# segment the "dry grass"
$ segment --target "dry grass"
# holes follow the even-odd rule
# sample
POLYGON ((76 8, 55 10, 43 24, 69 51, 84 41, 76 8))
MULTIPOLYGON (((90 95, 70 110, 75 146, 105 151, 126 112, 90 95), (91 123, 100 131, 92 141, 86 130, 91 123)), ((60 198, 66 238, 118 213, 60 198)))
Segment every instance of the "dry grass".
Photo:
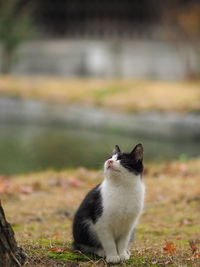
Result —
MULTIPOLYGON (((76 259, 76 255, 72 253, 70 249, 72 220, 74 212, 87 191, 101 180, 101 171, 91 171, 81 168, 76 170, 69 170, 58 172, 50 171, 14 177, 10 177, 10 188, 9 186, 6 194, 1 195, 4 208, 8 219, 13 225, 19 245, 24 247, 29 257, 28 262, 26 266, 47 266, 51 267, 62 266, 107 266, 104 260, 87 257, 85 262, 81 262, 85 258, 76 259), (66 253, 53 252, 49 250, 53 247, 64 249, 66 253), (54 259, 48 257, 53 255, 54 259)), ((200 158, 186 163, 177 162, 165 163, 157 165, 147 165, 144 178, 147 189, 146 202, 146 207, 137 230, 135 243, 131 246, 132 256, 131 261, 119 265, 122 266, 199 266, 199 259, 187 259, 192 257, 191 247, 189 245, 189 241, 193 240, 198 251, 200 248, 200 158), (168 241, 172 242, 175 247, 175 254, 171 254, 165 255, 163 248, 168 241)))
POLYGON ((56 102, 71 103, 80 103, 88 105, 96 105, 123 111, 146 111, 150 110, 169 111, 200 111, 200 82, 178 82, 144 81, 122 80, 106 80, 70 79, 47 77, 23 77, 5 76, 0 78, 0 93, 3 94, 25 98, 34 98, 56 102))

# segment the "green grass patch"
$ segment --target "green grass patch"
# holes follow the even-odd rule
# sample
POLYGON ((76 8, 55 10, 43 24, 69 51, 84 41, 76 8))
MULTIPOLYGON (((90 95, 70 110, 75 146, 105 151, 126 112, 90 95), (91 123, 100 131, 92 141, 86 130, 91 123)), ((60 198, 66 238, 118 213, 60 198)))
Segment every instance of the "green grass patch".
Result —
POLYGON ((112 87, 104 88, 93 92, 93 96, 95 101, 97 105, 103 105, 103 102, 106 98, 118 93, 119 93, 120 89, 119 87, 115 86, 112 87))
POLYGON ((32 241, 36 244, 38 244, 39 247, 48 248, 54 246, 58 246, 63 245, 63 241, 59 239, 52 239, 40 238, 32 241))
MULTIPOLYGON (((58 253, 60 252, 53 252, 53 251, 48 253, 48 256, 53 259, 58 261, 73 262, 84 262, 95 261, 99 259, 99 258, 92 255, 84 255, 68 252, 58 253)), ((135 257, 137 258, 131 257, 130 260, 127 261, 123 263, 117 264, 114 265, 117 266, 124 266, 128 267, 135 266, 146 266, 152 267, 156 267, 160 266, 156 264, 152 264, 147 258, 143 257, 135 257)))
POLYGON ((60 253, 58 252, 52 251, 48 253, 48 256, 53 259, 60 261, 75 262, 83 262, 88 261, 91 259, 85 255, 77 254, 69 252, 64 252, 60 253))
POLYGON ((157 267, 160 265, 154 264, 153 264, 149 261, 150 260, 144 257, 131 257, 127 263, 126 267, 137 266, 146 266, 153 267, 157 267))
POLYGON ((23 225, 17 224, 12 224, 12 227, 14 231, 22 230, 23 229, 23 225))

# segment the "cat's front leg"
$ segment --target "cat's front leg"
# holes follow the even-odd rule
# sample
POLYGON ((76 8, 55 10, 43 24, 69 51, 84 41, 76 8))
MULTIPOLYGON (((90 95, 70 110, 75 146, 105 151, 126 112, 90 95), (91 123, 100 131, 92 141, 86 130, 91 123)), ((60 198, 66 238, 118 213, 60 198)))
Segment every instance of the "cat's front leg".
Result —
POLYGON ((116 244, 114 238, 112 234, 109 230, 110 229, 101 229, 101 228, 97 230, 98 237, 103 248, 105 253, 106 261, 109 263, 116 263, 120 262, 120 258, 118 254, 116 244))
POLYGON ((121 261, 125 261, 130 259, 130 251, 127 249, 123 251, 119 256, 121 261))
POLYGON ((105 239, 104 237, 100 240, 102 240, 102 245, 104 249, 106 258, 106 261, 109 263, 116 263, 120 262, 120 258, 117 252, 116 244, 115 243, 114 239, 111 235, 107 235, 107 236, 105 239))
POLYGON ((128 249, 128 245, 130 238, 130 234, 125 234, 127 235, 123 235, 118 241, 117 244, 117 248, 119 256, 122 261, 127 260, 130 258, 130 253, 128 249))
POLYGON ((104 258, 105 257, 105 253, 103 249, 99 248, 101 249, 96 249, 94 253, 98 256, 104 258))

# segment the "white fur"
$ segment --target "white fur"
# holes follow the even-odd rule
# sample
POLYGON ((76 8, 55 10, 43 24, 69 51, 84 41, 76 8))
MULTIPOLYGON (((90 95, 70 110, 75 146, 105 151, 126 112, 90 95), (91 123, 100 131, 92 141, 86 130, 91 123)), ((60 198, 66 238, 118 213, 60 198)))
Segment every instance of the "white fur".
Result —
POLYGON ((103 247, 103 251, 96 251, 96 254, 101 256, 105 254, 107 262, 111 262, 116 263, 122 260, 126 260, 130 258, 130 254, 128 250, 128 245, 133 231, 143 208, 145 188, 140 175, 135 175, 123 167, 117 159, 116 154, 112 158, 113 162, 110 166, 107 160, 104 165, 104 180, 100 188, 102 196, 103 206, 103 214, 95 224, 91 226, 92 229, 98 237, 103 247))

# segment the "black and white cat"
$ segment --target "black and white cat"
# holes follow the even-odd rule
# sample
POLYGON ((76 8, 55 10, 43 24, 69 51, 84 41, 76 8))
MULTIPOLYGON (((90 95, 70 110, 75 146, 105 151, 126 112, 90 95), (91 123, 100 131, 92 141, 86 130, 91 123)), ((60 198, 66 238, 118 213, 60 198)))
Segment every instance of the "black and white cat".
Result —
POLYGON ((145 189, 142 179, 143 165, 143 146, 139 143, 132 151, 131 153, 122 153, 117 145, 115 148, 112 157, 105 161, 104 166, 104 179, 102 183, 98 185, 87 194, 76 213, 73 224, 74 249, 79 250, 85 253, 90 252, 102 257, 106 257, 106 261, 109 262, 116 263, 130 258, 130 253, 128 249, 128 245, 132 237, 138 220, 143 208, 145 189))

